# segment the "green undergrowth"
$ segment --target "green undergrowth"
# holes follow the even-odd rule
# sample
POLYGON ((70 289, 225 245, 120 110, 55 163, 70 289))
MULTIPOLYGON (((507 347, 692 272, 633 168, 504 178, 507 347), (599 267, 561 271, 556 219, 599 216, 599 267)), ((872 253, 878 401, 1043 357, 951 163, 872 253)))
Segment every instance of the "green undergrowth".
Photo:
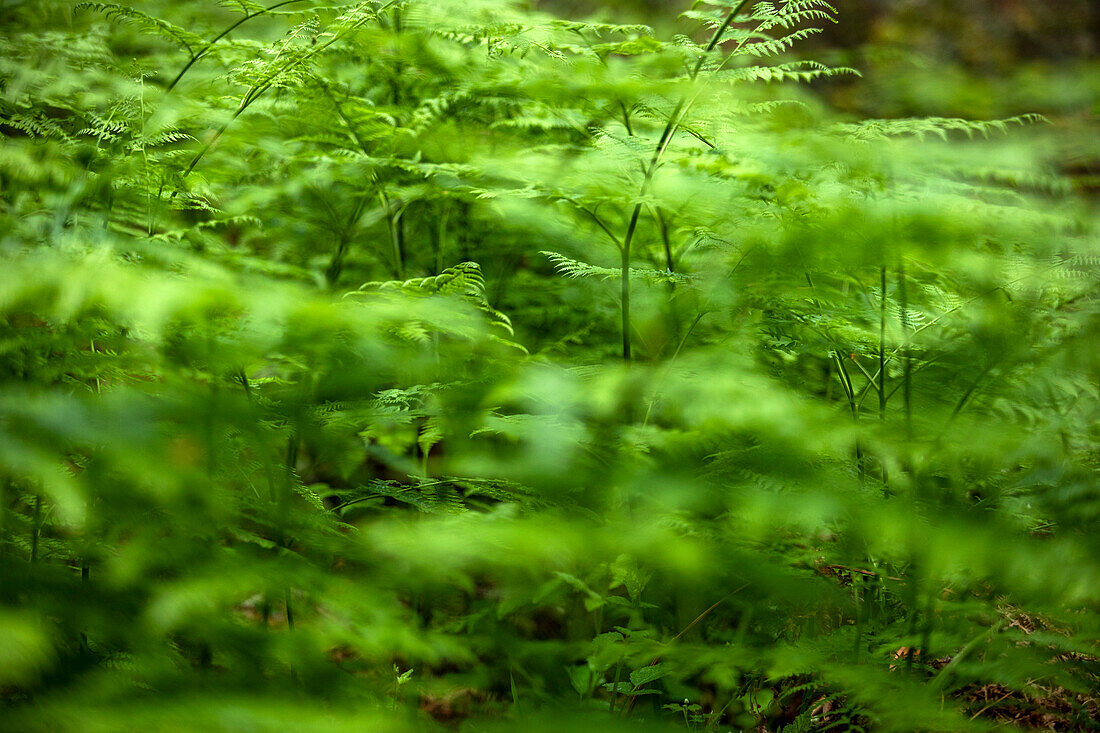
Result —
POLYGON ((563 20, 509 0, 69 3, 5 3, 0 23, 0 729, 25 731, 212 730, 419 730, 968 731, 1013 724, 1096 731, 1100 584, 1098 245, 1095 210, 1051 163, 1063 127, 1023 108, 1006 119, 855 119, 830 112, 814 85, 860 73, 798 56, 799 42, 838 17, 826 1, 693 3, 669 37, 642 26, 563 20))

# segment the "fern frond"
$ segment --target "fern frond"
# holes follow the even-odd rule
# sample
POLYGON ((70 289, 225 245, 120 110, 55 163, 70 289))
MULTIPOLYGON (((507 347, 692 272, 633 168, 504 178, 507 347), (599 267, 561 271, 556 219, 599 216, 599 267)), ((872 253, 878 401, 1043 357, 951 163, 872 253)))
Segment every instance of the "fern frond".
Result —
POLYGON ((862 140, 872 140, 892 137, 911 136, 922 139, 928 135, 935 135, 946 141, 950 132, 960 132, 972 139, 976 134, 988 138, 992 132, 1007 134, 1011 125, 1021 126, 1049 122, 1046 118, 1038 114, 1026 114, 1001 120, 981 121, 968 120, 957 118, 941 118, 937 117, 894 119, 876 119, 839 125, 834 129, 847 136, 862 140))
MULTIPOLYGON (((621 278, 621 270, 617 268, 610 268, 593 265, 576 260, 555 252, 544 251, 539 252, 548 258, 554 265, 556 271, 563 276, 570 279, 595 279, 599 280, 616 279, 621 278)), ((694 279, 687 274, 671 272, 664 270, 641 268, 631 268, 629 277, 652 284, 672 283, 683 284, 689 283, 694 279)))
POLYGON ((38 114, 14 113, 9 115, 0 114, 0 125, 6 125, 33 137, 49 138, 68 142, 72 139, 69 133, 61 123, 38 114))
POLYGON ((149 33, 171 40, 192 54, 205 43, 202 36, 182 28, 162 18, 150 15, 130 6, 115 3, 93 2, 80 2, 74 7, 74 11, 88 10, 100 13, 110 20, 119 20, 132 23, 149 33))
POLYGON ((580 21, 554 18, 550 21, 549 28, 566 31, 577 34, 589 33, 598 38, 608 35, 618 34, 623 35, 655 36, 652 26, 637 24, 616 24, 591 21, 580 21))
MULTIPOLYGON (((490 323, 502 329, 510 336, 514 334, 510 318, 505 314, 491 307, 487 298, 484 279, 480 266, 474 262, 465 262, 443 270, 439 275, 400 281, 384 281, 367 283, 346 296, 360 296, 373 291, 397 291, 415 297, 425 297, 435 295, 447 295, 461 297, 471 303, 490 318, 490 323)), ((417 329, 409 333, 419 339, 426 335, 417 329)), ((521 348, 518 344, 506 341, 509 345, 521 348)))
POLYGON ((788 82, 807 83, 819 78, 824 78, 847 74, 861 76, 858 71, 849 67, 831 67, 812 61, 802 61, 769 66, 750 66, 719 71, 716 75, 718 79, 735 82, 760 81, 768 83, 777 82, 788 82))
MULTIPOLYGON (((761 57, 774 56, 784 53, 796 44, 820 32, 819 28, 804 28, 778 38, 758 41, 744 45, 736 54, 740 55, 761 57)), ((852 73, 855 71, 850 69, 848 73, 852 73)))
POLYGON ((384 281, 367 283, 361 286, 358 292, 373 290, 399 290, 407 294, 419 296, 438 294, 463 296, 479 301, 485 297, 485 282, 479 265, 474 262, 465 262, 444 270, 439 275, 400 281, 384 281))

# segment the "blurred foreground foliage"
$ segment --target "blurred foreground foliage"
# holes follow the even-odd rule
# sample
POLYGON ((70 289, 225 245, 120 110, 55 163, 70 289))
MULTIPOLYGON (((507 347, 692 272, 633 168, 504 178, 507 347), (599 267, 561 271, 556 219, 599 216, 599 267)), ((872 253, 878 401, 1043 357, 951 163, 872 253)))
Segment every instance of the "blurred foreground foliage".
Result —
POLYGON ((562 20, 506 0, 86 3, 47 1, 4 4, 0 90, 0 728, 24 731, 209 730, 523 730, 964 731, 1010 722, 1059 730, 1098 729, 1100 378, 1096 207, 1058 170, 1058 147, 1077 129, 1015 108, 994 119, 838 117, 810 87, 859 72, 787 55, 835 13, 824 1, 695 3, 680 20, 684 35, 663 36, 644 26, 562 20))

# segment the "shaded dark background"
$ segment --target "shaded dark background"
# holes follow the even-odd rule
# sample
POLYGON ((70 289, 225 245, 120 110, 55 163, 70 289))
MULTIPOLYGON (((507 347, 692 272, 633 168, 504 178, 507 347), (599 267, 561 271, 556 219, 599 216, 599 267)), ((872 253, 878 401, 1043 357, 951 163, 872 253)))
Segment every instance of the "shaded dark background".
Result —
MULTIPOLYGON (((1100 36, 1100 4, 1094 0, 855 0, 835 0, 842 22, 823 34, 822 40, 830 45, 853 48, 869 43, 901 43, 980 68, 1029 59, 1063 60, 1095 56, 1100 36)), ((661 25, 688 7, 690 3, 665 0, 541 0, 540 6, 573 14, 612 13, 617 16, 625 15, 661 25)))
MULTIPOLYGON (((834 0, 839 20, 793 50, 797 55, 858 69, 863 77, 828 80, 813 85, 835 110, 857 117, 945 116, 972 119, 1001 119, 1029 113, 1043 113, 1054 125, 1047 130, 1054 149, 1050 162, 1074 180, 1080 191, 1100 195, 1100 0, 834 0)), ((572 17, 593 15, 614 22, 643 22, 654 26, 660 35, 689 32, 694 26, 676 17, 691 6, 691 0, 536 0, 539 7, 572 17)))

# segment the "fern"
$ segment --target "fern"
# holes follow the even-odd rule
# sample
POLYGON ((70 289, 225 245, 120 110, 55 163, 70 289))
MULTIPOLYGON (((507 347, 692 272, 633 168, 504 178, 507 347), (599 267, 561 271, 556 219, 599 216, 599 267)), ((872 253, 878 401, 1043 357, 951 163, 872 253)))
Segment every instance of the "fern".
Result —
POLYGON ((202 37, 164 19, 150 15, 130 6, 117 3, 81 2, 74 7, 75 12, 86 11, 100 13, 107 19, 132 23, 146 32, 168 39, 193 54, 202 42, 202 37))
POLYGON ((816 79, 848 74, 859 75, 856 70, 845 67, 830 67, 811 61, 807 61, 769 66, 750 66, 718 72, 720 79, 736 82, 745 82, 760 81, 768 83, 773 82, 788 82, 807 83, 816 79))
MULTIPOLYGON (((148 3, 7 3, 0 52, 0 696, 6 728, 32 730, 232 729, 478 729, 507 718, 518 729, 867 730, 964 730, 1042 706, 1047 728, 1086 728, 1096 707, 1097 569, 1097 221, 1086 183, 1092 146, 1078 82, 1027 83, 1004 99, 915 71, 890 75, 896 59, 872 41, 855 72, 818 29, 849 21, 825 1, 695 2, 638 22, 609 9, 593 20, 556 18, 551 4, 497 0, 148 3), (1046 100, 1047 117, 1014 113, 1039 86, 1046 100)), ((894 34, 902 7, 882 9, 876 37, 894 34)))
MULTIPOLYGON (((621 277, 621 271, 616 269, 597 266, 571 259, 558 253, 550 252, 540 252, 553 263, 556 270, 565 277, 573 279, 587 278, 596 279, 609 279, 621 277)), ((689 276, 673 272, 648 269, 631 268, 630 274, 631 278, 645 281, 651 284, 668 283, 687 283, 692 280, 689 276)))
POLYGON ((510 335, 514 334, 509 316, 492 308, 489 304, 486 296, 484 279, 479 265, 474 262, 466 262, 443 270, 439 275, 402 281, 393 281, 366 283, 350 295, 356 295, 374 290, 384 291, 391 290, 398 290, 404 294, 419 297, 434 295, 451 295, 466 299, 491 318, 491 323, 503 329, 510 335))
POLYGON ((949 132, 961 132, 971 139, 977 134, 987 138, 995 131, 1007 135, 1010 125, 1021 125, 1034 124, 1047 121, 1041 115, 1029 114, 1003 120, 977 121, 959 119, 929 118, 894 120, 867 120, 859 123, 840 126, 838 130, 854 138, 866 140, 909 135, 921 138, 927 135, 935 135, 946 141, 949 132))

